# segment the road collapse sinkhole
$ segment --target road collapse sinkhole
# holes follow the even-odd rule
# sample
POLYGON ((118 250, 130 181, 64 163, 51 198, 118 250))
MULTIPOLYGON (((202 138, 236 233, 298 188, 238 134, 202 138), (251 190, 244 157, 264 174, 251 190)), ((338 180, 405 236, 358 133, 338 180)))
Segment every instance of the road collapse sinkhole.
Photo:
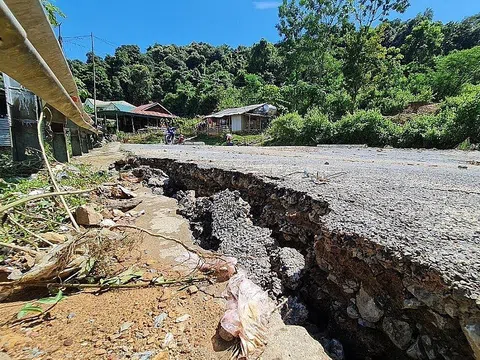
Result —
POLYGON ((270 296, 278 301, 286 301, 281 310, 284 323, 304 326, 315 339, 320 341, 332 359, 364 360, 405 359, 433 360, 438 359, 475 359, 474 353, 469 343, 476 335, 479 329, 465 324, 465 319, 478 317, 478 309, 474 301, 451 294, 445 297, 445 286, 437 273, 390 254, 381 246, 355 234, 331 231, 324 226, 322 220, 331 210, 327 202, 313 199, 307 194, 289 189, 251 174, 199 166, 192 163, 181 163, 174 160, 154 158, 131 158, 115 163, 118 170, 133 170, 155 194, 174 197, 179 201, 179 213, 189 220, 194 238, 201 247, 236 257, 251 279, 269 292, 270 296), (473 335, 465 329, 472 329, 473 335))

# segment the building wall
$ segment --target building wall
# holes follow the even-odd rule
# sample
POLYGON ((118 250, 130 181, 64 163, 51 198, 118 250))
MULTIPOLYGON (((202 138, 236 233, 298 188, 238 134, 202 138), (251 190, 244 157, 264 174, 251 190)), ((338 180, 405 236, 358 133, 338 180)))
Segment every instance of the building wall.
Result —
POLYGON ((244 120, 242 115, 233 115, 231 118, 231 128, 232 132, 241 132, 244 128, 244 120))

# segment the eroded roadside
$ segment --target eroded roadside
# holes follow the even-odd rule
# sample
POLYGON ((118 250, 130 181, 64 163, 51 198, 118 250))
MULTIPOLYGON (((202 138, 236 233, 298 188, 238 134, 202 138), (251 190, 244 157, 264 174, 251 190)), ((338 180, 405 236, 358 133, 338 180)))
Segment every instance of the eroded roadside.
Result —
MULTIPOLYGON (((361 228, 356 231, 351 222, 340 223, 335 213, 341 210, 349 211, 348 206, 340 207, 338 203, 349 204, 343 193, 336 196, 345 201, 331 201, 332 192, 323 197, 306 187, 301 191, 288 180, 283 179, 273 172, 268 176, 257 167, 258 174, 252 174, 253 168, 245 171, 246 163, 240 163, 237 170, 231 161, 227 165, 231 168, 226 170, 225 162, 213 166, 202 161, 196 161, 191 151, 187 151, 177 160, 146 156, 135 163, 161 169, 169 175, 169 188, 175 190, 195 190, 196 197, 209 197, 214 202, 214 197, 226 189, 237 190, 240 198, 248 203, 252 221, 260 227, 270 230, 278 248, 290 248, 301 254, 305 261, 305 267, 294 293, 309 310, 308 322, 325 327, 329 335, 340 339, 345 346, 348 358, 397 359, 407 358, 426 359, 473 359, 475 333, 478 329, 478 265, 478 229, 469 220, 477 215, 475 211, 461 220, 469 226, 451 232, 450 237, 443 237, 453 225, 447 222, 440 228, 428 230, 428 226, 393 226, 395 220, 384 219, 395 241, 390 241, 384 227, 377 230, 371 216, 359 214, 361 228), (424 239, 441 234, 436 246, 443 245, 438 251, 428 253, 429 247, 435 245, 424 239), (456 258, 442 263, 448 252, 456 258), (417 230, 418 240, 408 236, 417 230), (370 236, 364 229, 370 227, 370 236)), ((455 217, 459 200, 457 192, 470 192, 471 197, 463 201, 465 209, 478 194, 468 187, 470 180, 456 184, 453 192, 446 189, 434 191, 451 201, 447 207, 447 217, 455 217)), ((428 193, 426 181, 420 174, 427 168, 428 164, 418 164, 422 171, 416 170, 413 175, 418 177, 419 188, 428 193)), ((322 176, 307 179, 312 189, 322 187, 322 176)), ((392 182, 380 186, 381 204, 389 203, 385 191, 392 182)), ((429 205, 423 200, 427 193, 411 205, 411 209, 429 205)), ((425 220, 439 211, 434 205, 426 209, 425 220)), ((354 211, 364 199, 352 197, 351 202, 354 211)), ((430 189, 443 186, 431 180, 430 189)), ((351 196, 355 191, 349 187, 345 189, 351 196)), ((291 289, 281 293, 291 296, 291 289)), ((371 204, 375 211, 379 204, 371 204)), ((443 165, 431 166, 435 170, 443 165)), ((409 185, 398 182, 403 187, 409 185)))

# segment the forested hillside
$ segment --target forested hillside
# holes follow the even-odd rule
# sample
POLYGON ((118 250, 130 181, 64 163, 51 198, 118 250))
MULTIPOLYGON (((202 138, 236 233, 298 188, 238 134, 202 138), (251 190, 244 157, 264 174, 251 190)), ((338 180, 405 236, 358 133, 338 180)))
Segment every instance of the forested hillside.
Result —
MULTIPOLYGON (((206 114, 218 109, 261 102, 273 102, 288 117, 271 132, 280 143, 283 130, 291 140, 292 134, 298 133, 298 143, 306 143, 304 132, 309 131, 308 138, 315 142, 356 141, 357 133, 338 139, 339 121, 356 123, 355 113, 363 110, 368 111, 360 131, 372 132, 375 144, 451 147, 469 137, 471 141, 480 142, 480 112, 480 13, 458 22, 441 23, 433 20, 433 12, 428 10, 407 21, 387 20, 404 11, 409 3, 405 0, 386 1, 370 0, 353 1, 323 0, 285 1, 279 10, 278 30, 283 39, 276 45, 262 40, 250 47, 231 48, 227 46, 216 47, 203 43, 193 43, 187 46, 153 44, 143 54, 137 45, 125 45, 118 48, 113 56, 97 57, 97 97, 103 100, 123 99, 134 104, 159 101, 177 115, 188 117, 206 114), (415 101, 428 102, 442 102, 440 115, 423 117, 411 125, 412 136, 392 139, 399 130, 393 122, 379 115, 390 116, 399 113, 410 103, 415 101), (461 124, 456 121, 459 111, 465 118, 461 124), (447 125, 455 128, 454 134, 446 133, 447 125), (313 122, 314 134, 308 128, 308 121, 313 122), (389 124, 377 124, 380 117, 389 124), (424 130, 422 136, 418 137, 419 128, 424 130)), ((87 54, 87 63, 77 60, 71 61, 72 70, 85 94, 92 93, 92 54, 87 54)))

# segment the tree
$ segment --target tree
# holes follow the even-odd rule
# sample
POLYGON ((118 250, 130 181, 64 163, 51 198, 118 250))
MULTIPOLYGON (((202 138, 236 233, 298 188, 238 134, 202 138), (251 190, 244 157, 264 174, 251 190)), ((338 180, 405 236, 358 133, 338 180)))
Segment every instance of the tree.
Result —
POLYGON ((66 18, 66 16, 62 11, 60 8, 55 5, 50 1, 46 0, 42 0, 42 4, 47 14, 47 16, 51 25, 55 27, 60 25, 59 17, 60 18, 66 18))
POLYGON ((136 64, 131 66, 130 71, 130 85, 128 90, 131 95, 131 100, 133 104, 138 105, 148 103, 151 98, 152 94, 152 89, 153 83, 150 71, 148 67, 144 65, 136 64))
POLYGON ((465 84, 480 84, 480 45, 471 49, 454 52, 444 57, 437 59, 435 67, 435 72, 433 76, 433 88, 437 99, 442 99, 448 96, 452 96, 457 95, 465 84))
POLYGON ((444 36, 442 30, 442 24, 440 23, 429 20, 423 20, 418 25, 413 28, 411 33, 406 37, 405 42, 402 47, 402 52, 407 63, 413 62, 419 65, 432 66, 434 63, 435 56, 441 54, 444 36))

